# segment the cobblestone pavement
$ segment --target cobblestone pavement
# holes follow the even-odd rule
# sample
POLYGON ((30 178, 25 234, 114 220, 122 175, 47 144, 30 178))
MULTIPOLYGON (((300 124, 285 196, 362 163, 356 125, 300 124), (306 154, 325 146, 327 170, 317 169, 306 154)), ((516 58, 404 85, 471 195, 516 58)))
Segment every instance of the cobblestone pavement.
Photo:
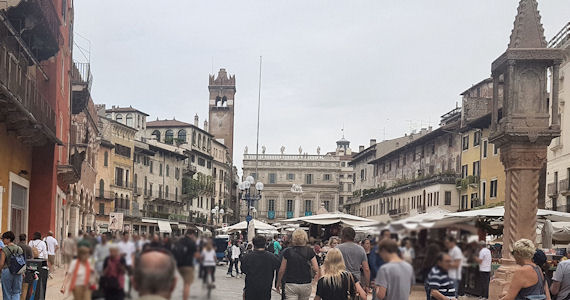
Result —
MULTIPOLYGON (((219 266, 216 271, 216 288, 212 292, 211 300, 237 300, 242 299, 242 292, 244 285, 244 278, 239 279, 235 278, 226 278, 227 267, 219 266)), ((71 300, 73 296, 67 295, 63 295, 59 292, 62 285, 64 273, 63 268, 56 269, 54 279, 48 280, 48 289, 46 299, 53 300, 71 300)), ((191 288, 191 299, 207 299, 206 294, 206 290, 202 288, 202 282, 196 281, 191 288)), ((422 285, 415 285, 409 299, 416 300, 425 300, 425 293, 422 285)), ((177 274, 177 285, 172 297, 173 300, 182 299, 182 278, 177 274)), ((281 296, 275 292, 272 292, 272 300, 280 300, 281 296)), ((473 297, 460 297, 461 300, 465 300, 478 299, 473 297)), ((136 293, 133 293, 133 299, 137 299, 136 293)), ((372 299, 371 294, 367 299, 372 299)))

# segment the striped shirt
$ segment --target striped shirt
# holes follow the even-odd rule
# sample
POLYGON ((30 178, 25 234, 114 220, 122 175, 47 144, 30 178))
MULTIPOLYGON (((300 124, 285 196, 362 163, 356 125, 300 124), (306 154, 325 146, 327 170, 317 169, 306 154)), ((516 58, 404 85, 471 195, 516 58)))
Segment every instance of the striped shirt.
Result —
POLYGON ((439 291, 442 295, 450 299, 455 297, 455 289, 454 282, 449 276, 447 271, 440 269, 436 264, 431 270, 427 277, 426 284, 431 294, 431 290, 435 290, 439 291))

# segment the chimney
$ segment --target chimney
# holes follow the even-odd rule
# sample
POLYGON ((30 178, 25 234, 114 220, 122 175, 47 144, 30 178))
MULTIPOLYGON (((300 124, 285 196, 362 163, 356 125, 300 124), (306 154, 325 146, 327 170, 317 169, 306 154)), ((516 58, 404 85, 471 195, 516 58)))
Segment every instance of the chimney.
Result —
POLYGON ((365 148, 365 146, 363 145, 359 145, 359 152, 362 152, 365 148))
POLYGON ((376 144, 376 139, 370 139, 370 146, 372 146, 376 144))
POLYGON ((209 131, 208 126, 208 121, 206 120, 204 120, 204 129, 207 133, 209 131))
POLYGON ((194 126, 198 127, 199 125, 199 118, 197 114, 196 114, 194 118, 194 126))

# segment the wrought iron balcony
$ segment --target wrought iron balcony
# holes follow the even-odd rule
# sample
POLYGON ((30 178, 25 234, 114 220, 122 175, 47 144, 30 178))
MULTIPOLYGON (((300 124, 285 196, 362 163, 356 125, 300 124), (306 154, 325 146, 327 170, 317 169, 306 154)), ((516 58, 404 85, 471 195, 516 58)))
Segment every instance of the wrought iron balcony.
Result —
POLYGON ((554 197, 558 195, 558 183, 556 182, 552 182, 554 183, 549 183, 547 186, 547 193, 549 197, 554 197))
POLYGON ((89 63, 84 63, 74 62, 71 74, 72 90, 72 114, 78 114, 84 110, 87 106, 90 98, 90 91, 92 83, 92 76, 89 63))

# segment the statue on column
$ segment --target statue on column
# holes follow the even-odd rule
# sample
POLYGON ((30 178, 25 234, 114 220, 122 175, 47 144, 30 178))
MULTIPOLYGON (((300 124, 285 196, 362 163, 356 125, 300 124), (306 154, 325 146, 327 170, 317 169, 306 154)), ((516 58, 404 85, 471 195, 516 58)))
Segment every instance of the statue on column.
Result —
POLYGON ((321 149, 319 145, 317 148, 317 155, 320 155, 321 149))
POLYGON ((244 154, 248 154, 248 146, 245 146, 244 150, 244 154))
POLYGON ((303 151, 302 147, 300 146, 298 150, 299 151, 299 155, 302 155, 302 151, 303 151))
POLYGON ((285 146, 281 146, 280 151, 282 155, 284 154, 285 150, 285 146))

